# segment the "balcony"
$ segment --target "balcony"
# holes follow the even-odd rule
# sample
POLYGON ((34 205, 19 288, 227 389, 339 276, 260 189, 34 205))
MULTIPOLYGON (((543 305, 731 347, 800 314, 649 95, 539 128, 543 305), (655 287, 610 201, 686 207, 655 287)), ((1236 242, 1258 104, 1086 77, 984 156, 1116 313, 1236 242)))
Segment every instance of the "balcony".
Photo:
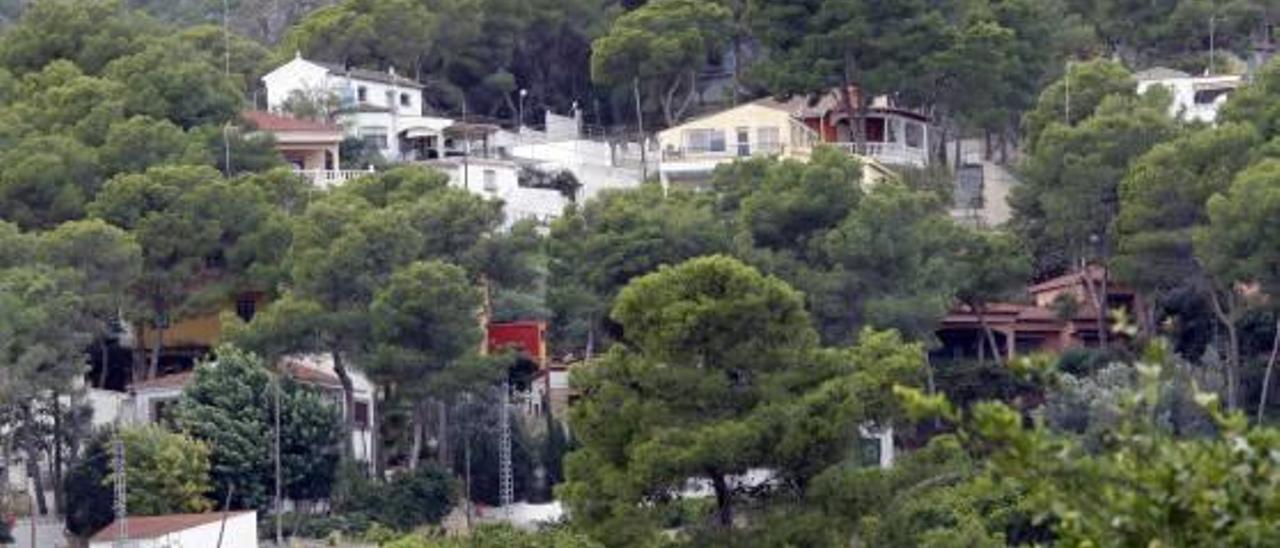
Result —
POLYGON ((911 147, 899 142, 866 142, 860 146, 854 142, 833 142, 828 144, 850 153, 874 159, 885 165, 898 166, 925 167, 928 162, 928 155, 926 149, 919 147, 911 147))
MULTIPOLYGON (((662 152, 662 158, 664 162, 691 162, 708 161, 721 162, 744 158, 763 156, 785 156, 790 148, 780 143, 760 143, 742 146, 728 146, 721 150, 699 149, 685 147, 677 148, 668 148, 662 152)), ((791 148, 791 152, 795 153, 798 149, 791 148)))
POLYGON ((350 180, 373 174, 374 172, 372 167, 366 170, 326 170, 322 169, 304 170, 295 170, 294 173, 308 180, 314 185, 321 188, 327 188, 344 183, 350 180))

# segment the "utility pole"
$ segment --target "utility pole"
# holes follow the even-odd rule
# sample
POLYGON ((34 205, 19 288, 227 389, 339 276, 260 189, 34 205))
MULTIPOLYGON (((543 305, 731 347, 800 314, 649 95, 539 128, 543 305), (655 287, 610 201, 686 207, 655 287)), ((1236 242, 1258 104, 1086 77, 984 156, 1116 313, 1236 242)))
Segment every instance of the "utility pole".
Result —
POLYGON ((505 516, 509 519, 511 515, 511 506, 514 501, 514 490, 512 468, 510 409, 510 384, 509 373, 504 376, 499 402, 500 408, 499 475, 500 503, 503 507, 505 516))
MULTIPOLYGON (((116 546, 123 548, 128 541, 127 504, 127 488, 126 467, 127 463, 124 442, 118 430, 113 443, 114 489, 113 493, 116 524, 116 546)), ((33 547, 36 540, 33 535, 33 547)))
POLYGON ((273 394, 274 438, 273 450, 275 481, 275 538, 277 547, 283 547, 282 520, 282 478, 281 455, 281 404, 280 400, 281 392, 281 377, 284 373, 281 371, 276 375, 273 394))

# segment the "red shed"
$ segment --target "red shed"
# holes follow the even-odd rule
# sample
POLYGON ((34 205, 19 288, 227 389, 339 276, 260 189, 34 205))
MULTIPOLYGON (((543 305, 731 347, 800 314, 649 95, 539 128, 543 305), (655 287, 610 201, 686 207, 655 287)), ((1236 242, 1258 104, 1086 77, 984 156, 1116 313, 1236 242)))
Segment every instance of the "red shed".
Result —
POLYGON ((545 369, 547 364, 547 349, 545 340, 547 326, 545 321, 517 321, 515 322, 489 323, 487 330, 488 350, 493 351, 499 351, 508 348, 515 348, 528 359, 536 363, 539 369, 545 369))

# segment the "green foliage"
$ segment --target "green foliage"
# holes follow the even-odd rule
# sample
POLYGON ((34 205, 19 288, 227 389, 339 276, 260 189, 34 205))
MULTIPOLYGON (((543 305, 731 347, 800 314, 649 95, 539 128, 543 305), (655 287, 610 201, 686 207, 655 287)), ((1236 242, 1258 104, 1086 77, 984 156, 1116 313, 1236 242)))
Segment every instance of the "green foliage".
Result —
POLYGON ((593 81, 608 86, 643 84, 653 95, 660 96, 663 114, 668 126, 678 123, 696 95, 696 75, 707 63, 709 57, 725 46, 730 32, 731 12, 719 4, 689 0, 654 0, 618 18, 610 28, 609 32, 592 43, 591 73, 593 81))
POLYGON ((466 537, 432 538, 419 535, 407 535, 383 546, 390 548, 597 548, 603 545, 593 541, 589 538, 564 527, 556 527, 535 532, 522 531, 507 525, 482 525, 466 537))
MULTIPOLYGON (((177 408, 177 427, 193 437, 206 442, 211 450, 212 476, 215 493, 225 493, 234 487, 231 503, 234 508, 269 509, 274 495, 274 468, 272 452, 274 425, 273 379, 260 358, 230 346, 222 346, 217 351, 217 364, 198 368, 196 377, 185 390, 177 408)), ((336 471, 339 444, 337 411, 325 396, 293 382, 285 382, 280 386, 281 464, 285 495, 299 499, 321 499, 329 495, 336 471)))
POLYGON ((113 439, 115 433, 104 429, 87 442, 83 453, 70 466, 64 480, 62 496, 77 503, 69 505, 65 520, 66 529, 73 535, 83 538, 90 536, 110 523, 114 517, 113 506, 114 499, 113 488, 103 480, 111 477, 111 454, 109 445, 113 439))
POLYGON ((370 480, 356 481, 341 506, 341 512, 349 514, 355 513, 367 515, 372 521, 390 526, 402 531, 407 531, 426 524, 437 524, 450 510, 456 498, 456 484, 446 471, 430 465, 422 465, 415 471, 407 471, 394 477, 385 484, 370 480))
POLYGON ((1028 150, 1036 151, 1041 135, 1056 123, 1074 126, 1092 117, 1105 98, 1111 96, 1132 97, 1136 95, 1136 83, 1127 69, 1119 63, 1102 58, 1088 61, 1070 64, 1066 73, 1058 80, 1049 84, 1041 91, 1034 107, 1023 116, 1023 126, 1028 150), (1070 93, 1070 102, 1066 101, 1068 89, 1070 93))
POLYGON ((799 294, 778 279, 767 277, 732 259, 720 256, 695 259, 634 280, 621 292, 612 314, 624 333, 624 342, 595 363, 575 372, 572 382, 585 396, 573 409, 573 426, 584 446, 566 459, 566 482, 557 491, 592 537, 611 545, 631 545, 651 539, 663 508, 678 502, 678 492, 689 478, 706 477, 717 491, 716 521, 726 526, 740 495, 724 486, 725 477, 769 464, 789 485, 805 485, 816 473, 844 459, 860 424, 889 422, 898 411, 887 391, 894 383, 911 383, 921 369, 922 348, 904 343, 896 334, 865 332, 858 346, 845 350, 819 351, 799 294))
MULTIPOLYGON (((118 434, 123 441, 127 455, 126 480, 129 486, 128 507, 132 515, 154 515, 201 512, 212 509, 214 505, 205 495, 211 492, 213 486, 210 481, 210 449, 206 444, 183 434, 171 433, 156 425, 122 429, 118 434)), ((102 479, 103 485, 110 485, 113 479, 109 476, 102 479)))
POLYGON ((1027 242, 1041 272, 1057 272, 1091 259, 1108 256, 1115 240, 1114 223, 1120 208, 1120 186, 1134 161, 1156 145, 1176 136, 1178 126, 1168 115, 1164 98, 1154 95, 1140 98, 1112 95, 1103 99, 1092 115, 1071 126, 1053 122, 1044 130, 1024 168, 1025 184, 1015 188, 1010 200, 1014 210, 1013 229, 1027 242))

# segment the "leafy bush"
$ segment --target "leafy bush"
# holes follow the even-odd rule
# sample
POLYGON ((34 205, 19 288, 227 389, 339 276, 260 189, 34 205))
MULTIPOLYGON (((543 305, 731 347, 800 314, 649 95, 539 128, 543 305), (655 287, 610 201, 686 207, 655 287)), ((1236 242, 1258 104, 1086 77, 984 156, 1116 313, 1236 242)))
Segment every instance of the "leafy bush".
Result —
POLYGON ((407 535, 385 545, 384 548, 602 548, 602 546, 589 538, 563 527, 554 527, 535 532, 522 531, 507 525, 484 525, 479 527, 468 537, 431 538, 418 534, 407 535))
MULTIPOLYGON (((65 520, 66 530, 79 537, 87 537, 110 523, 113 518, 113 489, 103 481, 110 476, 110 454, 106 447, 113 434, 111 430, 103 430, 94 436, 86 446, 84 454, 70 465, 63 483, 63 499, 76 502, 68 505, 65 520)), ((0 544, 4 543, 4 535, 0 534, 0 544)), ((5 527, 0 519, 0 530, 5 527)))
POLYGON ((449 512, 455 501, 456 486, 448 473, 433 465, 425 465, 413 472, 407 472, 396 477, 388 483, 379 483, 365 479, 351 480, 340 509, 345 513, 365 514, 370 520, 404 531, 426 524, 436 524, 449 512))

